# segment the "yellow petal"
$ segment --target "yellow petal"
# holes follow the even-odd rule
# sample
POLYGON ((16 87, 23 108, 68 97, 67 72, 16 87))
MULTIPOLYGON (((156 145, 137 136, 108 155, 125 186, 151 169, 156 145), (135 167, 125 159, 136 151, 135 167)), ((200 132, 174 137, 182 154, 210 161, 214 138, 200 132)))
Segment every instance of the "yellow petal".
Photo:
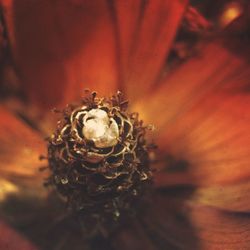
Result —
POLYGON ((5 179, 1 178, 0 179, 0 202, 3 202, 8 196, 13 194, 17 194, 19 191, 18 187, 13 183, 12 183, 5 179))
POLYGON ((209 206, 225 210, 236 212, 250 212, 250 201, 249 203, 250 197, 250 185, 249 180, 246 181, 241 181, 241 182, 229 185, 219 185, 215 186, 198 188, 193 194, 192 197, 191 202, 197 204, 209 206))
POLYGON ((46 152, 44 140, 34 131, 11 114, 2 107, 0 107, 0 171, 2 180, 1 182, 3 188, 1 195, 4 199, 6 193, 19 193, 19 191, 24 191, 35 196, 40 197, 45 195, 46 190, 43 186, 44 175, 38 170, 44 163, 39 160, 39 156, 46 152))

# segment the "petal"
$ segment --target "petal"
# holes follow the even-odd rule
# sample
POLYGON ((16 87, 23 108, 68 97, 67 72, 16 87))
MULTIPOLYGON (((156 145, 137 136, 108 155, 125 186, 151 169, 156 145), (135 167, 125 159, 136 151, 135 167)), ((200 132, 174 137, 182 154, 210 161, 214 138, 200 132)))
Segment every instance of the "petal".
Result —
POLYGON ((173 126, 168 126, 165 133, 162 136, 159 142, 163 149, 169 150, 175 157, 180 158, 188 162, 186 170, 188 175, 193 179, 196 184, 206 185, 230 183, 250 178, 250 170, 249 165, 250 161, 249 154, 250 137, 248 131, 250 119, 248 112, 250 105, 250 97, 242 95, 228 96, 221 95, 216 98, 208 97, 208 100, 202 100, 200 104, 192 108, 188 112, 177 118, 173 126))
MULTIPOLYGON (((74 222, 67 222, 67 213, 65 210, 65 204, 55 195, 43 186, 47 172, 39 172, 39 168, 48 164, 39 160, 39 156, 46 153, 45 142, 38 133, 23 123, 16 117, 1 107, 0 110, 0 201, 0 216, 14 228, 19 231, 42 249, 54 249, 58 246, 68 244, 71 246, 78 240, 81 244, 81 248, 83 248, 82 239, 78 234, 74 236, 75 231, 69 233, 69 229, 74 222)), ((20 248, 15 246, 19 241, 19 238, 13 234, 13 241, 17 238, 16 242, 9 242, 12 232, 6 230, 6 238, 2 241, 0 238, 0 249, 8 249, 1 247, 1 244, 9 244, 12 249, 22 249, 20 245, 20 248)), ((33 249, 35 248, 28 248, 28 243, 26 249, 33 249)), ((1 223, 0 224, 0 231, 2 230, 1 223)))
MULTIPOLYGON (((242 180, 235 183, 231 183, 227 185, 223 184, 212 184, 208 187, 198 187, 194 192, 190 198, 190 200, 196 204, 204 205, 225 210, 226 211, 249 212, 250 210, 249 194, 250 188, 249 180, 242 180)), ((170 188, 172 186, 185 185, 183 184, 190 185, 197 182, 185 173, 170 173, 158 172, 155 177, 155 187, 162 189, 170 188)))
POLYGON ((8 249, 13 250, 17 249, 22 250, 34 250, 38 249, 20 235, 7 225, 4 222, 0 221, 0 234, 1 232, 0 241, 0 249, 8 249))
POLYGON ((133 246, 139 246, 134 249, 142 249, 139 247, 145 245, 145 249, 195 249, 199 250, 212 249, 248 249, 250 237, 249 231, 250 229, 250 219, 249 214, 227 212, 207 206, 203 206, 188 202, 189 196, 192 195, 192 191, 187 192, 187 189, 173 189, 160 194, 154 194, 151 205, 147 206, 146 210, 139 214, 132 225, 137 227, 118 234, 120 242, 119 249, 124 249, 133 248, 133 246))
POLYGON ((114 240, 116 248, 124 250, 129 249, 140 249, 153 250, 164 249, 169 250, 176 249, 200 249, 197 240, 196 232, 193 229, 192 223, 186 215, 185 211, 183 211, 183 206, 184 198, 187 194, 182 193, 180 197, 180 192, 175 190, 165 194, 154 193, 151 198, 150 202, 141 207, 136 217, 131 219, 127 228, 123 228, 120 233, 119 230, 114 240))
POLYGON ((241 181, 241 182, 229 185, 224 185, 199 188, 195 191, 192 197, 191 201, 197 204, 204 205, 225 210, 229 211, 238 212, 250 212, 250 194, 249 196, 250 191, 250 187, 249 180, 245 181, 241 181))
POLYGON ((22 82, 22 85, 30 100, 35 103, 43 107, 50 108, 60 104, 65 104, 74 98, 79 97, 85 88, 89 88, 96 90, 102 94, 110 94, 116 90, 117 76, 116 45, 114 31, 108 3, 104 0, 92 1, 48 1, 40 0, 36 1, 28 0, 23 1, 13 0, 4 0, 3 5, 5 18, 12 51, 18 74, 22 82))
MULTIPOLYGON (((250 119, 249 112, 250 102, 250 98, 247 93, 239 91, 239 86, 247 86, 250 73, 250 68, 248 64, 240 58, 226 50, 218 43, 212 43, 205 47, 200 55, 190 60, 182 65, 171 74, 167 78, 163 85, 157 89, 153 97, 146 97, 147 103, 145 117, 146 122, 151 118, 150 122, 155 124, 158 129, 159 138, 158 143, 160 148, 164 154, 172 155, 173 158, 186 162, 185 171, 180 174, 187 174, 186 181, 195 184, 210 185, 215 184, 230 183, 250 177, 250 169, 249 165, 250 161, 250 137, 248 132, 250 119), (236 85, 237 92, 233 90, 236 85)), ((145 100, 138 103, 136 110, 143 110, 145 100)))
POLYGON ((153 1, 116 1, 117 18, 119 37, 120 35, 121 67, 121 78, 123 81, 124 89, 130 100, 135 100, 138 96, 142 96, 153 87, 160 76, 161 70, 163 69, 166 57, 170 49, 178 27, 188 2, 187 0, 184 1, 157 0, 153 1))
POLYGON ((44 175, 38 170, 43 164, 39 159, 39 155, 46 153, 44 140, 35 132, 12 115, 2 107, 0 107, 0 159, 1 185, 5 191, 2 190, 1 195, 1 201, 9 194, 16 193, 19 195, 21 191, 29 195, 34 195, 38 197, 44 197, 46 192, 45 188, 43 186, 44 175))
POLYGON ((193 226, 194 230, 196 230, 198 237, 200 240, 200 249, 213 249, 217 250, 222 249, 249 249, 250 233, 249 235, 250 227, 250 218, 249 214, 239 213, 233 213, 221 211, 216 209, 204 206, 196 206, 192 205, 194 206, 190 206, 188 215, 193 226))

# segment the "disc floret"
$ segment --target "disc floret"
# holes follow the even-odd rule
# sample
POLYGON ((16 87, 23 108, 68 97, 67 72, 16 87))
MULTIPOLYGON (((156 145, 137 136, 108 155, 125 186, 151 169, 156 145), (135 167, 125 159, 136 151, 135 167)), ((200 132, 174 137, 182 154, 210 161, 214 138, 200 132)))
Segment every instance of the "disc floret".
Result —
POLYGON ((120 92, 109 98, 98 98, 95 92, 86 95, 78 105, 69 105, 63 112, 63 117, 58 123, 57 129, 51 136, 48 141, 48 160, 51 173, 47 183, 54 186, 65 200, 71 209, 78 211, 90 211, 102 217, 105 213, 113 214, 116 216, 120 215, 121 210, 131 207, 132 201, 141 195, 151 181, 152 174, 149 165, 149 150, 150 146, 146 144, 145 135, 147 129, 139 118, 137 113, 128 113, 128 102, 124 100, 120 92))

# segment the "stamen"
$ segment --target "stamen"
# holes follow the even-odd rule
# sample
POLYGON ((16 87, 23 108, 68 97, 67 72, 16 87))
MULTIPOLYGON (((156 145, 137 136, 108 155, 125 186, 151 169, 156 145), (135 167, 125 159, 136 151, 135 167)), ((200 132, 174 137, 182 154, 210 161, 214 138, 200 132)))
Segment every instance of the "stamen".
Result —
POLYGON ((119 135, 119 131, 118 126, 114 119, 113 118, 109 118, 107 112, 104 111, 100 109, 90 109, 92 110, 88 111, 84 118, 83 125, 83 134, 86 139, 94 142, 95 146, 98 148, 104 148, 114 146, 117 144, 119 135))

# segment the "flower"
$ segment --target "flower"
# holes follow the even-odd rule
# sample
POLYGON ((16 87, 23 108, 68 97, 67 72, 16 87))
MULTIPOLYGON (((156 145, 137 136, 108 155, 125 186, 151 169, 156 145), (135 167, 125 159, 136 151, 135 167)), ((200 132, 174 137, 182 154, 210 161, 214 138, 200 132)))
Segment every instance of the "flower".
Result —
MULTIPOLYGON (((179 27, 188 7, 187 1, 157 1, 91 1, 71 0, 59 1, 3 0, 1 3, 11 51, 21 90, 25 95, 27 103, 25 111, 19 110, 23 117, 33 115, 33 130, 10 112, 1 107, 1 149, 0 154, 1 184, 6 190, 2 195, 1 215, 21 232, 29 236, 30 240, 46 249, 75 246, 75 249, 82 249, 80 239, 71 220, 60 222, 61 209, 56 206, 53 200, 46 201, 47 191, 40 185, 44 178, 37 170, 39 165, 38 154, 45 152, 45 146, 41 136, 42 131, 50 130, 48 124, 52 119, 47 111, 55 106, 60 107, 76 99, 80 90, 89 87, 102 95, 114 93, 119 89, 123 91, 129 99, 133 110, 137 110, 146 122, 153 123, 157 129, 154 134, 154 139, 159 146, 159 152, 156 159, 155 192, 149 209, 144 210, 132 221, 114 236, 111 241, 102 241, 103 247, 125 249, 249 249, 250 230, 249 215, 249 143, 249 63, 245 55, 247 51, 243 38, 239 39, 242 27, 248 28, 249 20, 244 15, 233 22, 219 34, 197 42, 197 46, 191 45, 194 50, 187 52, 186 43, 175 43, 175 52, 183 60, 166 64, 166 59, 172 48, 179 27), (6 199, 6 194, 15 194, 15 199, 6 199), (60 220, 52 226, 49 221, 60 220)), ((94 248, 100 239, 96 239, 89 244, 94 248)), ((194 17, 198 15, 193 11, 188 14, 194 17)))

